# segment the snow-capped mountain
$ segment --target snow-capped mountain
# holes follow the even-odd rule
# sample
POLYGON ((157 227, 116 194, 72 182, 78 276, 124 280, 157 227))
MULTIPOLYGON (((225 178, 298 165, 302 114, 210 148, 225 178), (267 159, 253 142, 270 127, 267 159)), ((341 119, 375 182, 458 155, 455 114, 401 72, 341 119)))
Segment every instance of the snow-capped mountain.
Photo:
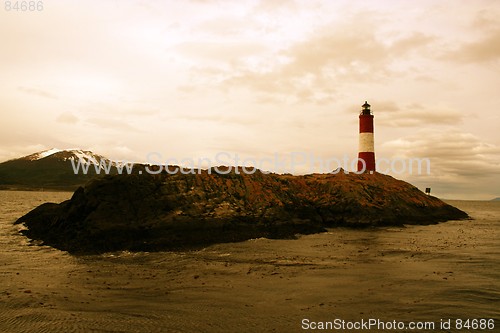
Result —
POLYGON ((64 161, 71 160, 79 160, 83 162, 88 162, 96 164, 99 164, 102 159, 107 162, 111 162, 110 160, 100 155, 96 154, 91 151, 79 149, 65 149, 63 150, 55 148, 35 153, 19 158, 19 160, 35 161, 47 158, 52 158, 59 159, 64 161))
POLYGON ((44 151, 38 152, 19 158, 0 163, 0 188, 49 188, 74 189, 86 183, 91 179, 108 174, 116 174, 116 164, 107 158, 87 150, 77 149, 61 149, 54 148, 44 151), (86 165, 86 169, 81 167, 86 165))
POLYGON ((56 148, 52 148, 52 149, 47 150, 29 155, 21 158, 22 159, 30 160, 31 161, 38 160, 51 155, 59 152, 63 150, 61 150, 56 148))

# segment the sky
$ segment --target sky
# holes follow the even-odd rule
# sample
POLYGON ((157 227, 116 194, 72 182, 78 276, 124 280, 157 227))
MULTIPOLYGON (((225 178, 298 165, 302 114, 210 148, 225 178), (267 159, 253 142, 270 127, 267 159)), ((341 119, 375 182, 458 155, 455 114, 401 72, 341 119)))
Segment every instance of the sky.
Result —
POLYGON ((0 9, 0 162, 51 148, 77 148, 88 149, 112 159, 140 162, 176 161, 184 165, 203 159, 213 164, 256 164, 267 170, 280 171, 278 160, 299 165, 290 169, 294 173, 323 172, 316 161, 356 160, 358 147, 358 115, 365 100, 371 104, 375 120, 375 152, 377 158, 384 158, 386 173, 409 182, 420 188, 431 187, 435 196, 451 199, 491 199, 500 195, 500 0, 445 1, 268 0, 259 1, 193 0, 189 1, 101 0, 69 1, 43 1, 43 10, 23 11, 0 9), (429 161, 430 170, 409 170, 410 160, 429 161))

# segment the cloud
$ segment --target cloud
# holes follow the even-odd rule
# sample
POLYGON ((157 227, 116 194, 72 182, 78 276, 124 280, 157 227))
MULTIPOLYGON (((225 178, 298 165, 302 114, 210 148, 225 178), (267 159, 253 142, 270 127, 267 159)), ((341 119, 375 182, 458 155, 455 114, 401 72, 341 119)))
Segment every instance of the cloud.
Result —
POLYGON ((112 119, 112 118, 93 117, 87 119, 87 122, 102 128, 115 130, 118 131, 134 131, 134 132, 138 131, 138 129, 124 121, 116 119, 117 118, 112 119))
POLYGON ((396 56, 399 57, 408 55, 415 51, 419 51, 423 48, 427 47, 437 40, 436 36, 427 35, 420 32, 414 32, 406 37, 402 37, 394 41, 388 49, 392 57, 396 56))
POLYGON ((462 62, 471 63, 479 63, 483 62, 496 61, 500 59, 500 29, 498 29, 488 34, 479 40, 463 44, 454 50, 447 53, 444 57, 446 59, 462 62))
POLYGON ((306 40, 295 44, 276 55, 282 59, 281 63, 272 60, 276 65, 268 71, 264 72, 250 68, 234 68, 234 74, 223 82, 227 86, 238 86, 264 93, 288 95, 294 96, 301 101, 319 101, 334 94, 336 90, 334 86, 342 81, 351 80, 355 77, 361 77, 365 75, 371 79, 384 74, 385 70, 384 62, 386 58, 384 46, 376 40, 373 34, 367 30, 359 34, 348 30, 332 30, 325 28, 323 30, 306 40))
POLYGON ((236 17, 230 17, 223 16, 207 20, 199 24, 193 31, 200 31, 204 33, 219 37, 220 38, 222 36, 231 38, 241 36, 246 31, 254 25, 252 20, 247 21, 243 24, 242 20, 236 17))
POLYGON ((471 28, 480 30, 481 31, 490 31, 499 28, 500 24, 499 19, 498 21, 498 16, 500 12, 497 8, 496 10, 489 8, 487 9, 480 9, 476 14, 472 22, 471 28))
POLYGON ((461 123, 463 118, 463 114, 457 110, 441 106, 431 106, 414 103, 406 105, 402 107, 398 106, 395 102, 377 102, 377 125, 392 127, 412 127, 434 125, 455 125, 461 123))
POLYGON ((427 129, 419 131, 415 134, 384 143, 381 148, 392 153, 391 160, 400 158, 406 161, 420 159, 428 159, 430 167, 430 175, 426 171, 426 162, 422 162, 423 168, 419 174, 416 162, 413 163, 413 171, 396 174, 392 173, 395 177, 406 180, 420 188, 431 187, 434 195, 446 198, 462 198, 488 199, 498 196, 498 188, 500 188, 500 147, 482 140, 478 137, 470 133, 465 133, 455 129, 441 130, 432 130, 427 129))
POLYGON ((228 114, 206 113, 208 114, 187 114, 177 115, 171 119, 174 120, 184 120, 196 122, 209 122, 218 123, 222 125, 240 125, 244 126, 255 125, 262 123, 262 119, 260 116, 251 114, 234 114, 230 113, 228 114))
POLYGON ((276 0, 270 1, 266 0, 261 0, 257 5, 256 4, 255 11, 259 13, 265 12, 263 13, 270 13, 268 12, 274 13, 277 11, 281 11, 283 10, 288 11, 293 10, 293 11, 297 9, 297 4, 295 1, 291 0, 276 0))
MULTIPOLYGON (((434 37, 420 33, 411 33, 397 38, 388 44, 380 38, 371 19, 363 11, 343 21, 324 25, 316 29, 301 40, 295 41, 289 45, 272 49, 250 44, 235 45, 229 44, 229 48, 223 50, 219 44, 181 45, 183 52, 225 61, 223 66, 198 66, 193 69, 194 76, 211 78, 212 87, 221 87, 226 90, 240 88, 249 90, 257 94, 256 100, 273 101, 285 99, 303 103, 313 102, 319 104, 331 103, 336 95, 339 87, 355 83, 378 83, 396 74, 391 69, 391 64, 401 58, 409 55, 414 51, 427 46, 434 41, 434 37)), ((183 90, 189 90, 184 85, 183 90)))
POLYGON ((43 89, 38 88, 30 87, 19 86, 18 89, 20 91, 27 94, 41 97, 53 99, 58 99, 58 97, 56 95, 49 92, 43 89))
POLYGON ((492 6, 489 8, 484 8, 477 11, 469 26, 469 32, 473 35, 464 42, 460 42, 453 48, 448 49, 444 54, 443 59, 466 63, 485 63, 500 60, 500 21, 498 18, 500 14, 500 10, 498 6, 496 7, 492 6))
POLYGON ((388 149, 393 152, 393 156, 400 156, 406 158, 430 158, 432 165, 433 173, 437 175, 446 175, 459 177, 487 177, 493 175, 500 175, 500 147, 493 144, 481 141, 478 137, 470 133, 463 133, 456 129, 451 129, 447 130, 420 130, 415 134, 384 143, 383 148, 388 149))
POLYGON ((263 44, 255 42, 245 42, 227 41, 225 42, 188 42, 182 43, 176 46, 175 49, 182 54, 195 58, 202 58, 209 60, 220 62, 230 62, 259 53, 266 49, 266 48, 263 44))
POLYGON ((65 112, 61 114, 56 118, 56 120, 57 122, 70 124, 74 124, 78 122, 79 120, 80 119, 73 114, 69 112, 65 112))

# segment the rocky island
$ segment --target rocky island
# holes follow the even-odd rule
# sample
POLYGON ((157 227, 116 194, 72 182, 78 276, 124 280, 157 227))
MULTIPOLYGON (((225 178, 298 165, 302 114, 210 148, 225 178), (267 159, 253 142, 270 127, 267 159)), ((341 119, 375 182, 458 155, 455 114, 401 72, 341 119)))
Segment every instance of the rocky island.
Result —
POLYGON ((453 219, 463 219, 468 217, 466 213, 447 204, 437 198, 425 194, 410 184, 380 173, 368 174, 343 173, 315 174, 296 176, 264 173, 258 170, 251 174, 235 169, 227 172, 217 172, 213 169, 201 170, 194 174, 175 173, 120 175, 108 176, 94 180, 76 190, 71 199, 59 204, 45 203, 18 219, 17 223, 23 223, 27 228, 22 232, 29 237, 59 249, 78 254, 99 253, 119 250, 142 251, 152 251, 196 248, 216 243, 240 241, 258 237, 279 238, 292 238, 297 234, 318 233, 335 226, 359 227, 412 224, 431 224, 453 219))

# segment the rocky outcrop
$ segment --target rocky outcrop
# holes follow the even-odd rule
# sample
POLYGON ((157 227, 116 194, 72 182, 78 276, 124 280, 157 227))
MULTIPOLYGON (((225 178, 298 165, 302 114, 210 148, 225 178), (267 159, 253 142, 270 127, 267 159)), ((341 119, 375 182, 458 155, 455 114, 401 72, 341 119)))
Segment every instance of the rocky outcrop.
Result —
POLYGON ((144 250, 148 251, 197 247, 219 242, 230 242, 259 237, 278 238, 293 237, 296 233, 306 234, 324 231, 326 227, 343 226, 356 227, 413 224, 428 224, 454 219, 467 218, 467 214, 434 197, 428 196, 410 184, 382 174, 316 174, 301 176, 266 174, 257 170, 254 174, 233 171, 227 174, 219 174, 214 169, 198 174, 122 175, 108 176, 95 180, 77 190, 71 199, 60 204, 43 204, 19 219, 16 223, 24 223, 28 228, 23 232, 29 237, 60 249, 75 253, 95 253, 117 250, 144 250))

